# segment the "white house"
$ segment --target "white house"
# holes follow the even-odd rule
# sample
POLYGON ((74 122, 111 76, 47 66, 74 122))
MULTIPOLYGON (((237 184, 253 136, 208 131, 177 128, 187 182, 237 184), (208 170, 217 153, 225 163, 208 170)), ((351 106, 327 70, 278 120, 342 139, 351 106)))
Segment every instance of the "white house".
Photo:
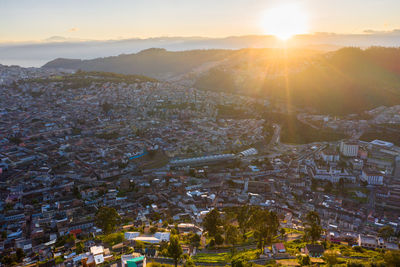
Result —
POLYGON ((90 248, 90 251, 93 256, 94 260, 96 265, 100 264, 104 262, 104 247, 102 246, 94 246, 90 248))
POLYGON ((128 240, 135 240, 133 239, 137 237, 140 236, 140 232, 125 232, 124 235, 125 239, 128 240))
POLYGON ((169 242, 170 236, 170 232, 156 232, 154 236, 156 238, 160 240, 160 241, 164 241, 169 242))

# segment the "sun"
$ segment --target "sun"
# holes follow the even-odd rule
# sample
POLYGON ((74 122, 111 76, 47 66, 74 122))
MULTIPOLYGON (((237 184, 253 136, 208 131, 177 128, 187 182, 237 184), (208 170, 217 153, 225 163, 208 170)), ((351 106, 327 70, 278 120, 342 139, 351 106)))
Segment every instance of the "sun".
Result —
POLYGON ((300 6, 293 4, 289 4, 285 5, 279 6, 265 11, 261 21, 261 25, 265 33, 266 34, 273 35, 282 40, 287 40, 293 36, 299 34, 304 34, 308 32, 308 19, 306 13, 300 6))

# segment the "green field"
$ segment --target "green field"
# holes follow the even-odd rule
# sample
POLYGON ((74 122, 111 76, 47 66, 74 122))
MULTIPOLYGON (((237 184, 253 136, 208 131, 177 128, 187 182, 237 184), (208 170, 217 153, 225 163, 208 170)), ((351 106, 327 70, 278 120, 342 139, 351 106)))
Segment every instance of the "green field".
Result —
POLYGON ((229 253, 197 253, 196 255, 191 258, 196 262, 203 263, 226 263, 229 259, 229 253))

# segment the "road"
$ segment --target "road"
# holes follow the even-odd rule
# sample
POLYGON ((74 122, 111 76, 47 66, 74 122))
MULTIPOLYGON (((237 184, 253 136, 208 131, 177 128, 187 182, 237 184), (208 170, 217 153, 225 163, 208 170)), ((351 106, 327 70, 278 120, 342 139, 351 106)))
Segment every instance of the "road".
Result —
POLYGON ((318 148, 314 150, 308 151, 303 152, 294 159, 296 161, 300 161, 309 157, 318 153, 323 150, 323 149, 327 147, 327 145, 325 144, 323 145, 322 145, 318 148))

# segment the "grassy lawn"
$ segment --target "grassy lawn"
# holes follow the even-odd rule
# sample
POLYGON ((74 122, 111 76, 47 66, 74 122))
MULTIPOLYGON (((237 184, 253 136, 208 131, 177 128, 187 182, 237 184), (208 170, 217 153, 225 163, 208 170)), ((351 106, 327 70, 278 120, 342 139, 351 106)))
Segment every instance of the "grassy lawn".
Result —
POLYGON ((100 240, 105 243, 106 243, 111 246, 115 245, 116 244, 120 243, 124 241, 124 234, 121 232, 117 233, 113 233, 106 235, 100 235, 95 238, 99 240, 100 240))
POLYGON ((243 260, 247 262, 251 260, 257 259, 258 257, 259 250, 255 249, 251 250, 248 250, 244 251, 236 252, 233 257, 232 257, 231 253, 226 252, 222 253, 199 253, 192 257, 193 261, 197 263, 228 263, 232 260, 243 260))
POLYGON ((230 254, 228 253, 215 253, 211 254, 205 253, 199 253, 192 257, 193 261, 197 262, 210 263, 224 263, 228 261, 229 261, 230 254))
POLYGON ((296 230, 298 229, 288 228, 284 228, 285 230, 285 234, 290 234, 294 233, 296 234, 300 234, 304 235, 304 231, 296 230))
POLYGON ((349 246, 343 245, 334 244, 330 243, 330 245, 329 249, 331 250, 335 250, 339 252, 341 256, 346 257, 350 257, 356 259, 364 259, 378 261, 383 260, 383 252, 379 250, 373 250, 358 248, 354 248, 349 246))
MULTIPOLYGON (((327 242, 327 250, 332 250, 338 252, 338 258, 346 262, 349 261, 376 262, 382 261, 384 253, 380 250, 371 250, 355 247, 327 242)), ((301 248, 304 248, 307 243, 300 240, 292 240, 294 241, 285 242, 285 246, 289 254, 294 255, 300 253, 301 248)))
POLYGON ((259 256, 260 250, 256 249, 252 250, 242 251, 235 254, 234 255, 231 260, 231 262, 237 264, 235 265, 242 263, 248 263, 249 261, 257 259, 259 256))

